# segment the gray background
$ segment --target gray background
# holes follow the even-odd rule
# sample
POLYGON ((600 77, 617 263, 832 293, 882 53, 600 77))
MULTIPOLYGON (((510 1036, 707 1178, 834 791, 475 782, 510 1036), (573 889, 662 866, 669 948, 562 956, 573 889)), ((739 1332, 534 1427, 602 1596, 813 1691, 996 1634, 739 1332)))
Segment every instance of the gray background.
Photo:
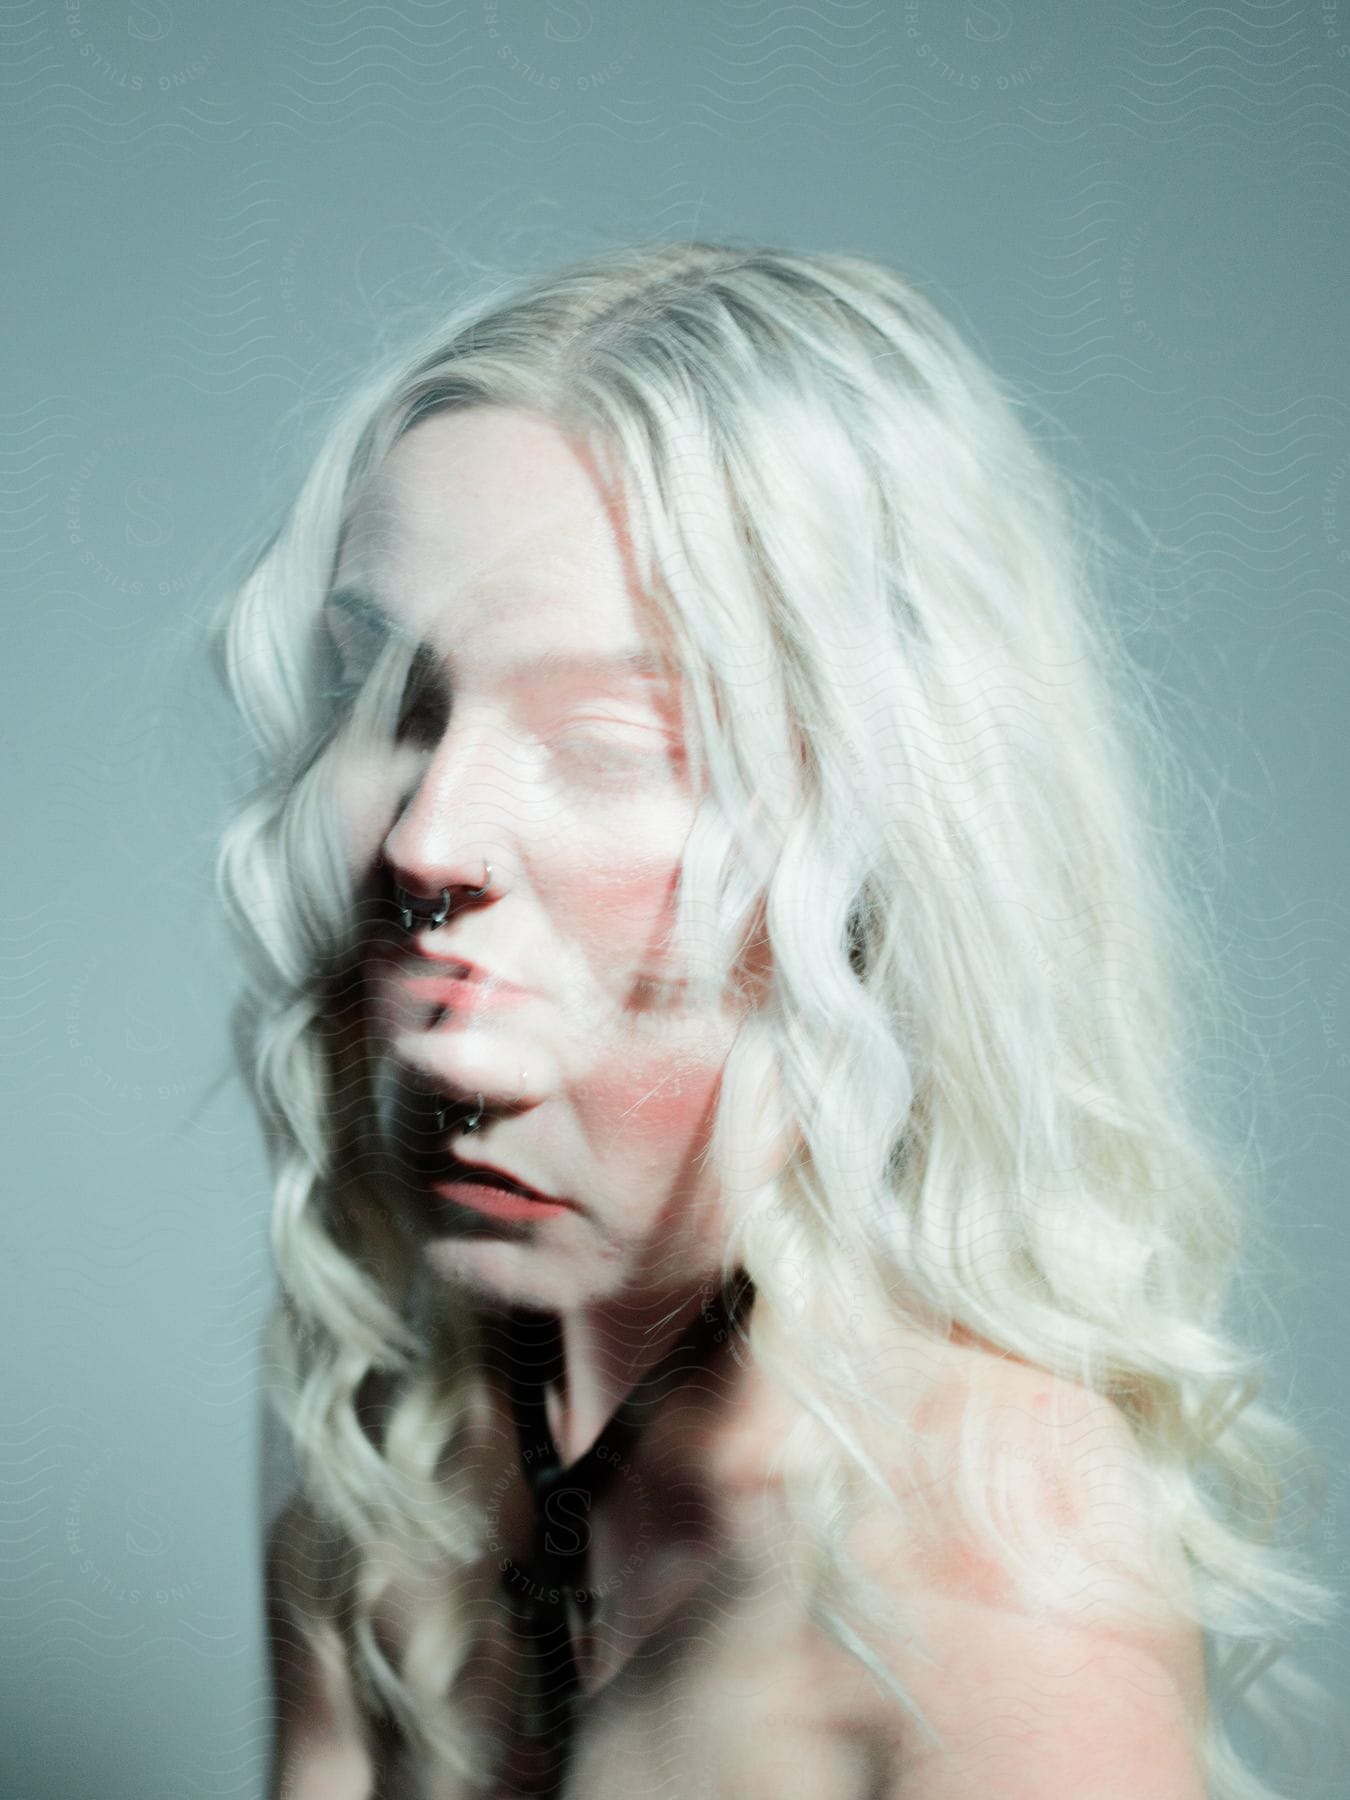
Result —
MULTIPOLYGON (((0 1227, 0 1311, 7 1324, 0 1450, 0 1793, 5 1800, 242 1798, 262 1791, 268 1713, 259 1594, 258 1328, 270 1293, 264 1162, 240 1092, 218 1081, 233 973, 209 897, 210 855, 240 759, 238 738, 201 665, 196 623, 291 491, 334 396, 411 312, 431 311, 484 262, 524 269, 631 236, 732 236, 879 255, 923 282, 1034 406, 1051 449, 1095 485, 1131 546, 1130 641, 1198 778, 1189 827, 1246 1022, 1241 1043, 1203 1046, 1261 1173, 1262 1241, 1240 1317, 1273 1359, 1270 1391, 1326 1449, 1332 1481, 1309 1554, 1343 1588, 1348 1574, 1344 1174, 1350 1138, 1350 934, 1343 808, 1350 659, 1350 419, 1345 252, 1350 194, 1350 0, 1231 5, 1007 3, 566 0, 192 6, 181 0, 7 0, 0 8, 0 152, 7 175, 0 537, 6 595, 0 773, 11 808, 0 900, 0 1038, 12 1176, 0 1227)), ((1334 1631, 1304 1643, 1306 1665, 1343 1687, 1346 1647, 1334 1631)), ((1299 1793, 1339 1792, 1328 1750, 1309 1743, 1299 1793)))

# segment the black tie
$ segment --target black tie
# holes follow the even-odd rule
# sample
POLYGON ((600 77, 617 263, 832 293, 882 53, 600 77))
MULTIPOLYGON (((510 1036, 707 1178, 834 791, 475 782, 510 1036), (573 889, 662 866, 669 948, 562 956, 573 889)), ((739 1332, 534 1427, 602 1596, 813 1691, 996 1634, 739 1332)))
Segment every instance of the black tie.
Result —
POLYGON ((613 1479, 646 1416, 726 1336, 752 1296, 752 1284, 743 1275, 732 1298, 721 1291, 703 1307, 677 1343, 629 1393, 589 1451, 564 1469, 545 1414, 545 1386, 563 1375, 560 1332, 556 1315, 515 1307, 507 1317, 507 1348, 511 1401, 523 1466, 534 1496, 532 1554, 526 1567, 504 1558, 500 1582, 527 1657, 518 1713, 518 1732, 539 1754, 548 1774, 543 1796, 558 1796, 565 1774, 579 1698, 579 1680, 568 1614, 569 1602, 587 1617, 594 1606, 586 1582, 590 1510, 613 1479), (563 1497, 550 1509, 549 1498, 564 1488, 563 1497))

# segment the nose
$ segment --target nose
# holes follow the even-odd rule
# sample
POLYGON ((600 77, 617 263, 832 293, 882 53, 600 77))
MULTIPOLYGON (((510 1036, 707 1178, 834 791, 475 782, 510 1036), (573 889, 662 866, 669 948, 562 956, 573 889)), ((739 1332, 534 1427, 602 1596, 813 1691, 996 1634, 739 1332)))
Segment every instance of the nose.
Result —
POLYGON ((512 863, 505 817, 511 811, 511 785, 504 727, 485 720, 476 730, 459 723, 446 729, 417 779, 404 790, 382 845, 382 859, 397 885, 425 911, 443 903, 446 889, 452 901, 498 893, 502 871, 512 863))

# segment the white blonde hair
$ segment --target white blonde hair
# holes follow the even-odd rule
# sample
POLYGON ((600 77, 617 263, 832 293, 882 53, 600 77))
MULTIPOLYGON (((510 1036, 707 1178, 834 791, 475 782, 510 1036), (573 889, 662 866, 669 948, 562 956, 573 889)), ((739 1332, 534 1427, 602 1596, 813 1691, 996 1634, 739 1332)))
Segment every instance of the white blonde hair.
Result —
MULTIPOLYGON (((1184 1546, 1191 1582, 1175 1603, 1204 1627, 1220 1687, 1228 1656, 1267 1658, 1242 1700, 1270 1723, 1321 1690, 1277 1658, 1295 1623, 1324 1620, 1332 1598, 1274 1529, 1292 1472, 1316 1463, 1295 1427, 1258 1402, 1261 1360, 1226 1333, 1221 1314, 1253 1216, 1240 1163, 1200 1116, 1190 1026, 1216 1004, 1216 959, 1142 796, 1176 779, 1100 589, 1098 533, 978 357, 913 285, 864 258, 692 243, 620 250, 467 302, 379 372, 339 414, 282 528, 233 598, 218 641, 224 675, 261 751, 261 779, 223 838, 220 886, 252 975, 238 1014, 238 1047, 275 1161, 274 1245, 281 1292, 269 1346, 274 1400, 291 1433, 310 1536, 287 1564, 289 1618, 320 1656, 349 1666, 371 1719, 384 1714, 432 1760, 481 1779, 493 1756, 448 1698, 471 1644, 470 1613, 439 1592, 397 1666, 371 1625, 379 1595, 400 1565, 467 1570, 485 1549, 485 1497, 453 1474, 483 1383, 477 1320, 412 1254, 359 1160, 342 1152, 365 1103, 362 1060, 334 1003, 350 942, 350 896, 329 806, 334 726, 315 643, 345 518, 394 442, 428 412, 470 404, 525 408, 585 437, 642 528, 643 577, 676 641, 706 794, 681 869, 679 930, 711 994, 733 980, 748 943, 767 942, 773 977, 731 1049, 708 1155, 737 1212, 725 1263, 755 1283, 747 1351, 800 1402, 822 1473, 791 1488, 820 1552, 805 1580, 814 1617, 905 1698, 864 1627, 882 1616, 838 1554, 839 1510, 886 1483, 868 1446, 907 1428, 876 1393, 866 1333, 882 1318, 939 1344, 955 1329, 1114 1400, 1141 1446, 1155 1512, 1184 1546), (748 1178, 775 1123, 790 1128, 797 1147, 775 1173, 748 1178)), ((999 1525, 973 1473, 960 1502, 1028 1594, 1044 1594, 1048 1547, 999 1525)), ((1216 1705, 1203 1736, 1215 1800, 1263 1800, 1273 1792, 1241 1761, 1216 1705)))

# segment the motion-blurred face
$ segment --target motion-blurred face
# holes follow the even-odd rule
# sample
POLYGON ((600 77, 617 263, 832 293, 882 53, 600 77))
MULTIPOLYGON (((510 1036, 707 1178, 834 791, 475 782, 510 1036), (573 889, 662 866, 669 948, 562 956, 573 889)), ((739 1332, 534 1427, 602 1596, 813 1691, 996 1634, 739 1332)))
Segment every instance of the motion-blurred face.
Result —
POLYGON ((723 1065, 738 1023, 728 1006, 697 1014, 687 1008, 669 946, 677 868, 697 805, 685 759, 677 673, 663 661, 655 609, 633 586, 624 533, 583 451, 545 419, 515 410, 476 408, 431 414, 399 441, 351 517, 325 619, 353 695, 397 671, 378 729, 352 727, 337 751, 345 847, 363 902, 360 1000, 374 1078, 373 1143, 382 1172, 440 1272, 487 1300, 560 1308, 621 1296, 689 1291, 718 1264, 723 1221, 700 1164, 723 1065), (462 1175, 461 1164, 483 1165, 563 1204, 548 1207, 462 1175), (462 1128, 480 1093, 486 1106, 476 1130, 462 1128), (399 905, 413 906, 413 929, 403 929, 399 905))

